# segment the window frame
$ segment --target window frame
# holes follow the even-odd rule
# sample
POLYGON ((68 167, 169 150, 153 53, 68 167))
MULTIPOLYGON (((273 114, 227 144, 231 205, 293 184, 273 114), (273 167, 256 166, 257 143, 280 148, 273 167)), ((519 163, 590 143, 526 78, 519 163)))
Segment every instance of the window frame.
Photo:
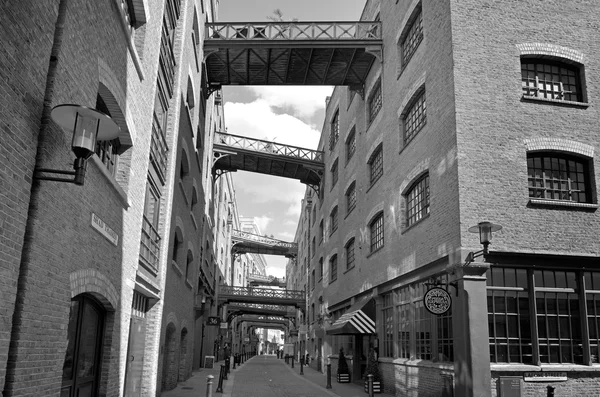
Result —
POLYGON ((337 204, 336 206, 334 206, 330 214, 330 237, 338 228, 339 212, 337 204))
POLYGON ((332 283, 336 281, 338 277, 337 278, 338 266, 338 254, 333 254, 329 261, 330 278, 329 282, 332 283))
POLYGON ((369 228, 370 254, 378 251, 384 247, 384 213, 385 212, 381 211, 373 217, 369 224, 369 228))
POLYGON ((404 112, 402 118, 403 142, 403 146, 407 146, 423 128, 426 124, 427 120, 426 113, 426 92, 424 88, 416 93, 404 112))
POLYGON ((355 238, 351 238, 345 245, 346 261, 346 270, 349 270, 355 266, 355 238))
POLYGON ((429 216, 430 212, 430 181, 429 174, 427 171, 417 178, 410 186, 407 190, 404 196, 406 207, 405 213, 406 227, 408 228, 418 223, 429 216), (423 199, 412 205, 413 201, 422 195, 423 199), (419 190, 423 184, 425 184, 424 191, 419 190), (410 213, 416 208, 418 208, 415 213, 410 213))
POLYGON ((368 125, 372 124, 372 123, 380 112, 383 106, 382 90, 381 77, 378 77, 376 82, 371 89, 368 97, 367 108, 367 115, 368 125))
POLYGON ((357 128, 353 127, 350 132, 346 140, 346 164, 348 164, 351 159, 354 155, 356 151, 356 129, 357 128))
POLYGON ((331 182, 331 186, 330 190, 332 190, 336 185, 338 181, 339 175, 339 163, 338 158, 336 158, 330 170, 332 179, 331 182))
POLYGON ((331 120, 330 125, 329 148, 331 152, 335 147, 339 139, 340 128, 340 124, 339 109, 336 109, 335 113, 331 120))
POLYGON ((404 69, 416 52, 424 38, 424 34, 422 12, 422 6, 420 3, 413 12, 414 16, 412 16, 408 22, 400 39, 400 50, 401 68, 404 69))
POLYGON ((595 200, 595 190, 593 184, 593 173, 591 168, 593 164, 589 158, 577 155, 567 152, 543 151, 531 151, 527 153, 528 196, 530 200, 545 200, 559 203, 590 204, 594 204, 595 200), (553 175, 553 171, 557 170, 554 166, 558 166, 558 171, 562 173, 561 161, 565 161, 566 171, 566 179, 558 178, 553 175), (582 191, 579 189, 572 189, 573 184, 584 184, 583 194, 587 197, 583 200, 573 200, 573 192, 579 197, 582 191), (562 198, 547 197, 549 189, 551 195, 568 195, 568 199, 562 198), (574 181, 572 177, 572 172, 583 178, 583 183, 578 180, 574 181), (558 188, 552 189, 551 186, 556 185, 560 186, 566 182, 566 190, 558 188), (541 191, 544 196, 535 196, 535 191, 541 191), (541 168, 537 168, 535 164, 537 158, 539 160, 541 168), (536 170, 541 170, 541 176, 536 177, 536 170), (571 163, 574 163, 576 170, 571 171, 571 163), (543 184, 540 186, 535 186, 538 182, 543 184), (550 160, 550 164, 546 164, 546 160, 550 160), (578 166, 581 166, 581 171, 577 170, 578 166), (550 165, 550 169, 548 170, 546 165, 550 165), (552 176, 546 176, 547 172, 552 176), (559 164, 554 164, 555 160, 559 164), (547 183, 551 187, 546 187, 547 183))
POLYGON ((353 181, 346 190, 345 194, 346 200, 346 216, 350 214, 356 207, 357 202, 357 198, 356 181, 353 181))
MULTIPOLYGON (((544 58, 533 56, 521 56, 520 62, 521 68, 522 98, 528 100, 547 100, 561 102, 566 102, 585 103, 586 97, 583 78, 584 74, 581 65, 563 58, 544 58), (551 84, 553 88, 549 89, 540 88, 540 82, 539 75, 547 73, 548 71, 537 69, 541 66, 543 68, 546 66, 552 68, 558 68, 559 81, 556 81, 560 87, 559 91, 554 89, 554 84, 551 84), (564 90, 565 80, 571 77, 574 79, 574 84, 566 84, 574 86, 576 90, 576 94, 571 94, 571 91, 564 90), (524 71, 530 71, 534 74, 533 85, 525 84, 524 71), (534 70, 524 69, 524 65, 534 65, 534 70), (573 72, 574 76, 563 75, 563 71, 568 71, 573 72), (575 98, 565 99, 565 94, 569 95, 575 95, 575 98), (553 93, 557 93, 561 98, 555 98, 553 93), (539 94, 544 91, 544 95, 539 94), (533 96, 530 91, 534 92, 533 96)), ((549 71, 553 76, 554 77, 553 71, 549 71)), ((549 80, 553 83, 556 80, 549 80)))
POLYGON ((370 186, 374 185, 383 175, 383 145, 379 145, 373 152, 370 157, 368 162, 369 168, 369 178, 370 186))

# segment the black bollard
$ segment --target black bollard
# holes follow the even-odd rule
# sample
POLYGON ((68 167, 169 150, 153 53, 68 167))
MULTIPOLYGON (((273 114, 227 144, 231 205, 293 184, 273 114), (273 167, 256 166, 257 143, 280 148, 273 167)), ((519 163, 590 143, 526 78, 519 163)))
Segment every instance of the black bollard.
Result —
POLYGON ((555 395, 555 387, 549 385, 548 387, 547 385, 547 397, 554 397, 555 395))
POLYGON ((237 362, 235 355, 233 357, 233 369, 236 369, 236 360, 237 362))
POLYGON ((225 374, 225 365, 223 364, 221 364, 221 368, 219 376, 218 386, 217 387, 216 392, 221 393, 223 393, 223 381, 225 374))
POLYGON ((331 383, 331 364, 329 363, 325 366, 327 366, 327 383, 326 387, 327 389, 331 389, 332 388, 331 383))
POLYGON ((370 374, 368 376, 367 374, 368 381, 367 379, 368 385, 368 393, 369 397, 374 397, 373 384, 374 375, 370 374))
POLYGON ((300 359, 300 375, 304 375, 303 368, 304 363, 304 359, 302 356, 300 359))
POLYGON ((291 367, 294 368, 295 357, 293 354, 291 357, 291 367))

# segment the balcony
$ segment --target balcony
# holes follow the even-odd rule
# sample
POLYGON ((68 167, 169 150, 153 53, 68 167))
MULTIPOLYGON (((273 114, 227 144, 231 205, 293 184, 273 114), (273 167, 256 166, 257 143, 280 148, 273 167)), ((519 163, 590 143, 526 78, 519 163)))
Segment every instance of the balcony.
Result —
POLYGON ((159 124, 159 122, 155 113, 152 126, 152 136, 150 152, 150 162, 154 167, 160 179, 162 184, 164 184, 166 179, 167 160, 168 146, 163 132, 159 124))
POLYGON ((143 220, 141 242, 139 258, 139 262, 149 270, 158 275, 160 247, 160 242, 161 238, 157 231, 148 219, 144 215, 143 220))

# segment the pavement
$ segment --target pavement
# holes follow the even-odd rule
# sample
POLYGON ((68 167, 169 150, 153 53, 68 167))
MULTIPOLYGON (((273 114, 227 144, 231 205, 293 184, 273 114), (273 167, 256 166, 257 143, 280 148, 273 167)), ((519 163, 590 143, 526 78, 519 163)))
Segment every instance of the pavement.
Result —
MULTIPOLYGON (((300 374, 300 366, 297 361, 293 368, 282 359, 278 359, 273 355, 260 355, 251 358, 230 371, 227 380, 223 380, 223 393, 217 392, 220 368, 224 361, 217 362, 213 369, 202 369, 193 372, 192 376, 186 381, 178 384, 176 388, 170 391, 162 392, 161 397, 209 397, 207 390, 207 376, 214 375, 211 397, 363 397, 367 396, 362 384, 348 383, 337 383, 335 374, 332 374, 331 389, 326 388, 327 382, 326 375, 310 367, 303 367, 303 375, 300 374)), ((387 394, 377 394, 378 396, 385 397, 392 396, 387 394)))

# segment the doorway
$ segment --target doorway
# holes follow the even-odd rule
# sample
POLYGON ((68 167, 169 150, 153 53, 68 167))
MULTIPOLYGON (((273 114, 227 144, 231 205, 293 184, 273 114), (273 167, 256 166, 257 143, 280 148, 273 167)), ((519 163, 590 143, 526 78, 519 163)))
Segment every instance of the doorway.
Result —
POLYGON ((362 377, 366 369, 369 345, 370 345, 370 335, 362 335, 358 334, 360 335, 355 335, 355 346, 353 354, 353 358, 352 381, 361 385, 364 383, 362 377))
POLYGON ((61 397, 96 397, 98 393, 101 354, 105 316, 105 310, 89 295, 79 295, 71 301, 68 329, 68 343, 63 368, 61 397))

